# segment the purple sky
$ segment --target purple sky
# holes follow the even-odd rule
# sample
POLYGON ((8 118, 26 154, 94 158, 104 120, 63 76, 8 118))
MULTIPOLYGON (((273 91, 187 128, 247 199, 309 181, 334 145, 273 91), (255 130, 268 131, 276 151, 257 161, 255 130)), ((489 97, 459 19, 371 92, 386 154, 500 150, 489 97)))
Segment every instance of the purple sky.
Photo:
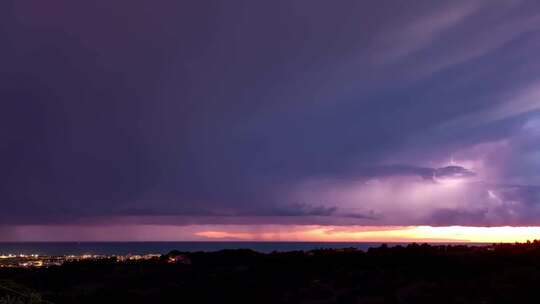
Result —
POLYGON ((0 0, 0 239, 10 239, 16 226, 106 225, 119 222, 134 225, 334 225, 338 226, 441 225, 540 225, 540 3, 536 1, 329 1, 325 0, 277 1, 156 1, 0 0))

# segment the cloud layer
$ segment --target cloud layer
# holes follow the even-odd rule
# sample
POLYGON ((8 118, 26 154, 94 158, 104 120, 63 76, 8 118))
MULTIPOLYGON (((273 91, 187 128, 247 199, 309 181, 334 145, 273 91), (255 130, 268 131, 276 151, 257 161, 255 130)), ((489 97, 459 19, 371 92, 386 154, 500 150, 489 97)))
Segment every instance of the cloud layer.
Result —
POLYGON ((540 15, 537 1, 453 1, 449 3, 384 1, 343 1, 338 4, 325 1, 161 1, 66 1, 8 0, 0 3, 0 98, 3 104, 0 113, 0 226, 105 224, 120 220, 134 224, 171 225, 213 224, 360 225, 540 225, 540 122, 540 15))

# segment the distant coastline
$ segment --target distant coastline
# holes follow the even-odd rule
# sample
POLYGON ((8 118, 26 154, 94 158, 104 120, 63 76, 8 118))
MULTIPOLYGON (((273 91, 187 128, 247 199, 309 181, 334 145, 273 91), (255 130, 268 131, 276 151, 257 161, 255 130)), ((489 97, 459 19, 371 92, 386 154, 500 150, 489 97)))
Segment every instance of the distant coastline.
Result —
MULTIPOLYGON (((217 251, 227 249, 249 249, 263 253, 268 253, 274 251, 307 251, 317 249, 331 249, 354 248, 365 250, 385 244, 390 246, 405 245, 413 242, 286 242, 260 242, 238 241, 233 242, 229 241, 214 241, 160 242, 150 241, 148 242, 0 242, 0 254, 29 254, 52 255, 83 254, 135 254, 166 253, 172 250, 176 250, 188 252, 205 251, 217 251)), ((440 244, 462 244, 471 246, 478 245, 488 245, 492 243, 433 242, 415 242, 417 243, 440 244)))

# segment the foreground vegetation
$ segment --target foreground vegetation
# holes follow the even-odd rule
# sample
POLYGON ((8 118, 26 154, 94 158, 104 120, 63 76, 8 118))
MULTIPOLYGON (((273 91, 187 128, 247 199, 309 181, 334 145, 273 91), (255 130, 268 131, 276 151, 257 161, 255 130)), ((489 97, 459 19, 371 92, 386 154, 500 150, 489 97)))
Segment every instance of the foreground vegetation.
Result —
POLYGON ((62 266, 42 269, 0 269, 0 303, 248 303, 538 303, 537 289, 540 283, 540 242, 524 244, 499 245, 484 247, 416 245, 391 247, 383 246, 365 251, 350 249, 262 254, 249 250, 228 250, 206 253, 201 252, 191 253, 172 252, 157 260, 119 264, 113 260, 68 263, 62 266), (170 258, 183 257, 172 264, 170 258))

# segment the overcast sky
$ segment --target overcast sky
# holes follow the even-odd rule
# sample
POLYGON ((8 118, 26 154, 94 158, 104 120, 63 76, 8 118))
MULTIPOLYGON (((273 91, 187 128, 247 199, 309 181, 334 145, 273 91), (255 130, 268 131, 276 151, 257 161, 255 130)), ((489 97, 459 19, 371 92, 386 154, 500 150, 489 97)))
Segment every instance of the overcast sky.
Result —
POLYGON ((0 3, 0 236, 9 239, 18 226, 106 225, 116 223, 183 226, 188 225, 326 225, 348 226, 429 225, 437 226, 540 225, 540 3, 536 1, 330 1, 326 0, 274 1, 205 1, 5 0, 0 3))

